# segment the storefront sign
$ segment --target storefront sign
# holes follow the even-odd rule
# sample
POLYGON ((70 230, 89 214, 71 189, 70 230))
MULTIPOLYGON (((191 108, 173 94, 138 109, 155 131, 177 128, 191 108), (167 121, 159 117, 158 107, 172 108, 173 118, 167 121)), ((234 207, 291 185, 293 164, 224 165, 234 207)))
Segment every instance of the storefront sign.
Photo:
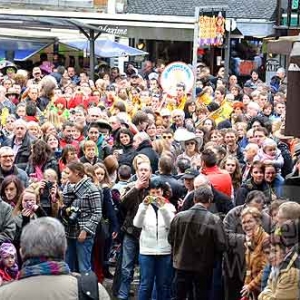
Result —
POLYGON ((164 71, 162 72, 160 82, 162 87, 164 91, 170 94, 175 96, 176 94, 176 85, 179 83, 184 83, 186 87, 186 92, 190 92, 192 90, 194 82, 194 77, 193 70, 186 64, 182 62, 173 62, 165 67, 164 71))
POLYGON ((128 32, 128 29, 123 27, 124 28, 121 28, 117 26, 113 26, 105 25, 106 26, 100 25, 98 28, 106 33, 116 35, 126 36, 128 32))
POLYGON ((205 13, 207 12, 201 14, 199 18, 199 46, 209 45, 220 46, 223 44, 224 37, 225 31, 225 20, 224 13, 220 12, 216 13, 212 11, 212 12, 205 13))

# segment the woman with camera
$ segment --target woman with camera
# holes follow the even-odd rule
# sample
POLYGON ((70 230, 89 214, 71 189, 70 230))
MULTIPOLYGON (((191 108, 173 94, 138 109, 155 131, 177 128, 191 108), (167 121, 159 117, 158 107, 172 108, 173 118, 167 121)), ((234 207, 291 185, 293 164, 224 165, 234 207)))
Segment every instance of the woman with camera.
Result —
POLYGON ((56 171, 52 169, 46 169, 43 175, 43 180, 39 182, 39 188, 40 200, 41 204, 47 215, 56 218, 58 217, 59 208, 63 205, 62 200, 61 192, 59 191, 58 180, 58 175, 56 171))
POLYGON ((68 174, 68 181, 63 191, 63 201, 65 206, 63 207, 62 212, 68 245, 66 256, 66 261, 72 271, 87 272, 91 270, 91 254, 94 242, 94 238, 97 226, 101 219, 102 215, 102 198, 100 190, 95 185, 86 175, 84 165, 79 162, 70 162, 64 171, 68 174), (76 263, 77 261, 79 270, 76 270, 76 263))
POLYGON ((156 177, 151 179, 149 189, 149 194, 140 205, 137 213, 133 221, 134 226, 142 229, 139 242, 140 246, 139 260, 140 266, 140 272, 141 278, 139 290, 139 300, 150 300, 155 280, 156 292, 156 300, 166 300, 171 299, 172 267, 171 247, 167 239, 171 221, 174 218, 176 209, 163 195, 165 185, 163 181, 156 177))

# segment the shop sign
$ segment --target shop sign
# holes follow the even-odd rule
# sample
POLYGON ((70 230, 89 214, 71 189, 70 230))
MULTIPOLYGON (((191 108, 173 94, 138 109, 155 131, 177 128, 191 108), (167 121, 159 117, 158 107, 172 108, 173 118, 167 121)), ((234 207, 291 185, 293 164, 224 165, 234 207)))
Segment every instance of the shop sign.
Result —
POLYGON ((128 34, 128 29, 123 27, 121 28, 118 26, 100 25, 98 28, 108 34, 116 35, 125 36, 128 34))
POLYGON ((186 63, 180 62, 173 62, 165 67, 164 71, 162 72, 160 82, 163 89, 163 90, 171 95, 176 95, 176 85, 180 83, 184 83, 186 87, 186 92, 188 92, 192 90, 194 83, 195 78, 194 75, 193 71, 186 63))
POLYGON ((224 14, 226 13, 219 12, 219 13, 212 11, 211 12, 207 12, 203 13, 199 16, 199 46, 209 45, 220 46, 223 44, 225 32, 225 19, 224 14))
POLYGON ((299 0, 292 0, 292 9, 294 10, 298 9, 299 4, 299 0))

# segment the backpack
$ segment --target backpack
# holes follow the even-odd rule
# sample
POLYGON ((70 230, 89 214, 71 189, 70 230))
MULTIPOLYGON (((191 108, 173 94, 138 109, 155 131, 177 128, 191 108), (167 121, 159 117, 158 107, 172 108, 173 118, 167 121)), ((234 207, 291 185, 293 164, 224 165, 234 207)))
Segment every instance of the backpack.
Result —
POLYGON ((78 274, 72 274, 77 278, 78 286, 78 300, 99 300, 99 296, 98 281, 97 277, 94 272, 91 271, 89 272, 78 274))

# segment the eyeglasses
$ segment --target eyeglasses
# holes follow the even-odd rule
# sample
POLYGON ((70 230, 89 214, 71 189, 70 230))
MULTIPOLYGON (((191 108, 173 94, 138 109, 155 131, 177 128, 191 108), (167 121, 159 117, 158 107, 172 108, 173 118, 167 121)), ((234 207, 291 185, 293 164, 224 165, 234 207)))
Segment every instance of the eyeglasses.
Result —
POLYGON ((188 146, 189 145, 195 145, 197 143, 193 142, 187 142, 184 144, 188 146))
POLYGON ((163 136, 163 139, 172 139, 174 137, 171 135, 167 135, 163 136))

